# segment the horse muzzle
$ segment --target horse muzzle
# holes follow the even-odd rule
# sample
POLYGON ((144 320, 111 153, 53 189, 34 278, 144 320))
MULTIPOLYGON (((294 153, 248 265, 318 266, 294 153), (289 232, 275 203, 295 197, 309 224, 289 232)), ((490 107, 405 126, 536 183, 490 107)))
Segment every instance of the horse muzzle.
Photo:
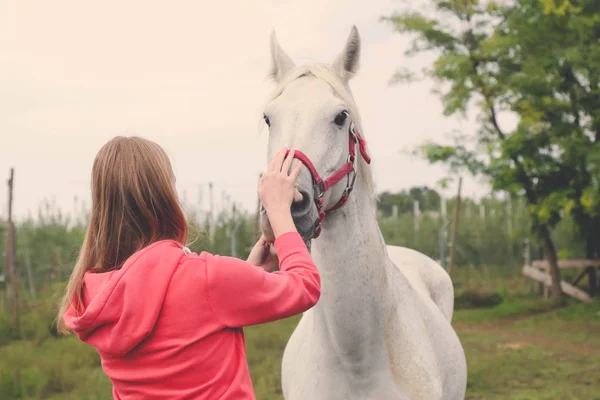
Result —
MULTIPOLYGON (((319 222, 319 212, 317 208, 312 189, 308 190, 299 185, 298 190, 301 195, 301 200, 293 202, 291 206, 291 215, 297 230, 305 243, 310 243, 310 242, 314 236, 315 228, 319 222)), ((269 218, 265 210, 261 207, 261 229, 267 240, 273 241, 275 239, 269 218)))

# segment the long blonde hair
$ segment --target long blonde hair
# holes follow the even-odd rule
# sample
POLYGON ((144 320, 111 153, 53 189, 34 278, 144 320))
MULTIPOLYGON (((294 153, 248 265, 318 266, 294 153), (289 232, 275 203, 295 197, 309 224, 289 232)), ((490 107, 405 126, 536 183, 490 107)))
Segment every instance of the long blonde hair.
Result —
POLYGON ((61 303, 58 315, 58 329, 63 333, 69 333, 63 317, 73 304, 79 311, 81 307, 80 297, 85 273, 89 271, 100 273, 120 269, 131 255, 154 242, 167 239, 174 240, 184 245, 188 238, 188 225, 177 195, 174 176, 168 156, 160 146, 149 140, 138 137, 124 137, 118 136, 106 143, 99 151, 93 164, 91 188, 92 192, 92 205, 90 217, 84 240, 61 303))

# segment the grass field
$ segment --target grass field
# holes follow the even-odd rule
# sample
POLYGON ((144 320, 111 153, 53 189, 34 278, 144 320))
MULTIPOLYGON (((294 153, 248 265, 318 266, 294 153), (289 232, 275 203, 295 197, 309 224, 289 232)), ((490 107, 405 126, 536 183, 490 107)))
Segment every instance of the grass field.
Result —
MULTIPOLYGON (((455 327, 466 351, 469 373, 467 400, 495 399, 528 400, 549 400, 574 399, 589 400, 600 399, 600 305, 574 304, 556 311, 548 311, 548 304, 535 298, 526 298, 504 303, 492 309, 458 310, 455 315, 455 327)), ((286 339, 294 328, 295 320, 286 320, 274 324, 248 329, 247 336, 251 369, 258 399, 282 399, 279 387, 279 364, 272 365, 272 360, 279 361, 286 339)))
MULTIPOLYGON (((556 400, 567 399, 600 400, 600 301, 590 306, 573 302, 566 307, 553 311, 544 300, 531 296, 511 296, 492 308, 464 309, 455 311, 454 325, 466 351, 469 372, 467 399, 556 400)), ((7 342, 0 346, 0 399, 111 400, 109 383, 103 374, 95 351, 73 337, 57 339, 40 331, 39 315, 28 315, 24 320, 27 339, 7 342)), ((297 317, 275 323, 246 329, 249 364, 257 398, 267 400, 282 399, 280 388, 280 364, 283 348, 297 321, 297 317)))

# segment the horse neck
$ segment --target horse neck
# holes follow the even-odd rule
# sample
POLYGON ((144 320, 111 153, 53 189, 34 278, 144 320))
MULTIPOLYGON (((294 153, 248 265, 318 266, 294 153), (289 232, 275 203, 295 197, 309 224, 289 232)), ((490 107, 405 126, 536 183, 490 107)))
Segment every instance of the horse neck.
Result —
POLYGON ((375 204, 370 200, 366 185, 357 179, 357 186, 344 206, 337 210, 327 214, 320 237, 314 242, 312 254, 321 274, 322 290, 320 300, 314 308, 315 321, 318 325, 317 332, 321 332, 321 338, 329 342, 328 346, 350 365, 367 367, 369 358, 376 357, 374 349, 382 339, 381 330, 388 311, 386 288, 388 275, 386 271, 387 255, 383 238, 376 219, 375 204))

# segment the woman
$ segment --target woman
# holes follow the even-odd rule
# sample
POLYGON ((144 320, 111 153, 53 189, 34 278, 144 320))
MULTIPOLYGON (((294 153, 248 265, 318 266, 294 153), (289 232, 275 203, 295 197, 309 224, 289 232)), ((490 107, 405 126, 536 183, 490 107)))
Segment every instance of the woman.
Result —
POLYGON ((92 170, 92 210, 85 238, 58 315, 59 328, 64 332, 72 331, 83 341, 95 347, 100 354, 103 370, 112 382, 114 399, 255 399, 246 361, 243 327, 277 320, 301 313, 315 305, 320 295, 320 276, 291 218, 290 210, 300 163, 290 172, 294 152, 285 157, 285 148, 277 154, 259 183, 259 197, 269 217, 276 238, 273 244, 276 255, 271 251, 271 245, 261 238, 246 261, 207 253, 195 254, 184 248, 188 238, 187 223, 177 197, 173 172, 167 155, 156 143, 137 137, 117 137, 105 144, 97 154, 92 170), (279 262, 280 271, 270 273, 279 262))

